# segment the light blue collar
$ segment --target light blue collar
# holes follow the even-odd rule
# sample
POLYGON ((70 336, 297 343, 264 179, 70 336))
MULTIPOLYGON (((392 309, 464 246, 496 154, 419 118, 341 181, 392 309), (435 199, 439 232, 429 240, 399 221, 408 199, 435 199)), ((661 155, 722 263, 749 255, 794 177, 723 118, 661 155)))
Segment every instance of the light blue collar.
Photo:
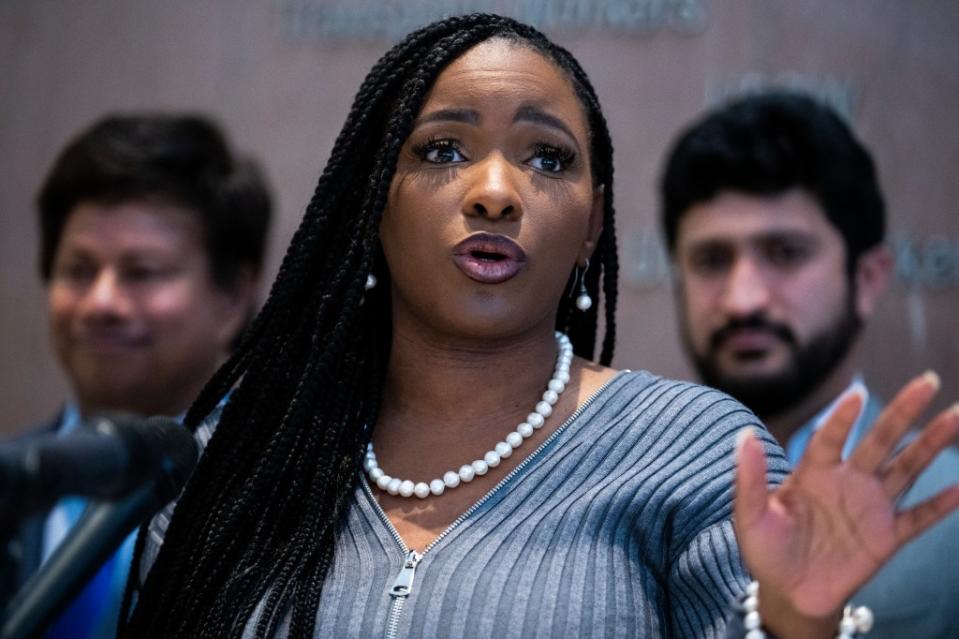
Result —
POLYGON ((865 416, 865 408, 869 398, 869 392, 865 385, 861 374, 857 374, 847 388, 834 400, 809 420, 791 436, 785 446, 787 457, 791 465, 795 467, 807 447, 812 436, 824 423, 840 399, 847 393, 857 389, 863 393, 863 407, 843 447, 842 457, 846 458, 851 453, 864 433, 867 426, 865 416))
POLYGON ((80 427, 81 421, 80 413, 77 405, 73 402, 67 402, 64 406, 60 420, 56 432, 57 436, 62 436, 71 432, 80 427))

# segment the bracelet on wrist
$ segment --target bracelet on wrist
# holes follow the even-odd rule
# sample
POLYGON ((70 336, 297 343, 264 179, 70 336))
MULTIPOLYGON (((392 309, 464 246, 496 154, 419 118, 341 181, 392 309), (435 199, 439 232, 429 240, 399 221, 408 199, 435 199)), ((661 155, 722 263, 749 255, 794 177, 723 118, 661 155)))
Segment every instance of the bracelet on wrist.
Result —
POLYGON ((836 639, 851 639, 858 636, 863 636, 871 630, 874 620, 872 612, 868 607, 864 606, 853 607, 851 604, 844 607, 843 616, 839 625, 839 633, 836 639))
MULTIPOLYGON (((867 606, 854 607, 848 604, 844 609, 839 625, 836 639, 852 639, 863 636, 871 630, 874 620, 872 612, 867 606)), ((766 635, 762 628, 762 622, 759 612, 759 583, 754 580, 747 585, 746 594, 742 606, 744 615, 745 639, 766 639, 766 635)))
POLYGON ((766 635, 761 628, 762 624, 758 609, 758 601, 759 585, 757 581, 753 580, 747 585, 746 592, 746 596, 743 602, 744 618, 744 626, 746 630, 745 639, 766 639, 766 635))

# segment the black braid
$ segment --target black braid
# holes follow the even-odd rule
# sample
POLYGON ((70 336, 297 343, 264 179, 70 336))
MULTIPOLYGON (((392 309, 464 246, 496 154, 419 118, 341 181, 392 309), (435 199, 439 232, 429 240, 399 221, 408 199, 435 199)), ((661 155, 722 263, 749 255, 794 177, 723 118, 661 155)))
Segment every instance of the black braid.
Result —
MULTIPOLYGON (((160 552, 130 614, 131 588, 124 604, 121 637, 238 637, 260 601, 266 600, 255 635, 271 636, 285 614, 290 614, 292 636, 312 636, 323 582, 332 561, 335 524, 352 491, 379 407, 389 354, 391 326, 389 273, 382 273, 378 231, 398 155, 432 84, 443 68, 475 44, 498 36, 536 49, 568 75, 588 117, 591 139, 591 165, 595 186, 604 188, 604 228, 586 276, 587 289, 598 302, 601 282, 606 322, 600 361, 607 365, 612 358, 615 332, 617 261, 613 202, 612 144, 595 92, 575 58, 533 29, 501 16, 478 14, 447 19, 417 30, 383 56, 364 80, 263 308, 230 360, 218 371, 187 414, 186 424, 195 430, 231 388, 235 388, 193 476, 179 500, 160 552), (364 292, 365 277, 374 267, 382 284, 370 292, 364 292)), ((565 296, 557 314, 557 327, 569 333, 577 353, 592 359, 596 337, 598 303, 587 313, 575 311, 565 296)), ((144 540, 142 531, 134 564, 139 565, 144 540)))

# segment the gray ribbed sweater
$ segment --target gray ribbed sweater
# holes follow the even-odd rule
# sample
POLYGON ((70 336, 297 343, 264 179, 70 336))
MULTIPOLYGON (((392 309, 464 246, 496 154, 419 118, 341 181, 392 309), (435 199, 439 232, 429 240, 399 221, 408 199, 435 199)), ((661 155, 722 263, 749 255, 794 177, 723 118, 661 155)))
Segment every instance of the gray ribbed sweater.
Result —
MULTIPOLYGON (((693 638, 725 637, 726 621, 746 581, 731 523, 734 436, 741 427, 759 423, 745 407, 719 392, 696 385, 661 379, 645 372, 624 372, 615 377, 539 448, 431 546, 419 561, 408 598, 389 596, 408 554, 362 479, 339 525, 334 564, 326 579, 317 618, 316 637, 384 638, 392 610, 397 638, 621 637, 640 638, 678 637, 693 638)), ((152 521, 139 579, 149 571, 169 521, 172 505, 152 521)), ((787 471, 787 462, 769 435, 760 429, 769 456, 770 482, 779 483, 787 471)), ((208 440, 212 428, 204 425, 197 434, 203 444, 208 440)), ((247 628, 255 627, 259 608, 247 628)))

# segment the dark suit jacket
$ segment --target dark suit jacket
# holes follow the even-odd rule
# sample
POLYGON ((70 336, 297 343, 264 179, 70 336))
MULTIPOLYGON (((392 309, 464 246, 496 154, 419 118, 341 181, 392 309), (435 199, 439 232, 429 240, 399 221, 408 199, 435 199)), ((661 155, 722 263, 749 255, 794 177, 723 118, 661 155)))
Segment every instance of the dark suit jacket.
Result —
MULTIPOLYGON (((910 542, 888 561, 883 567, 851 600, 856 604, 870 606, 875 616, 875 626, 868 635, 869 639, 959 639, 959 606, 956 599, 959 594, 959 510, 955 512, 910 542)), ((959 450, 951 446, 941 453, 908 489, 899 501, 900 509, 908 508, 930 498, 949 486, 959 482, 959 450)), ((884 407, 871 395, 863 413, 870 428, 884 407)))
MULTIPOLYGON (((0 606, 5 606, 27 580, 39 567, 42 558, 44 522, 49 513, 49 509, 34 514, 22 521, 10 538, 0 540, 0 595, 0 606)), ((62 418, 62 411, 52 419, 5 443, 14 444, 24 444, 33 439, 56 432, 62 418)))

